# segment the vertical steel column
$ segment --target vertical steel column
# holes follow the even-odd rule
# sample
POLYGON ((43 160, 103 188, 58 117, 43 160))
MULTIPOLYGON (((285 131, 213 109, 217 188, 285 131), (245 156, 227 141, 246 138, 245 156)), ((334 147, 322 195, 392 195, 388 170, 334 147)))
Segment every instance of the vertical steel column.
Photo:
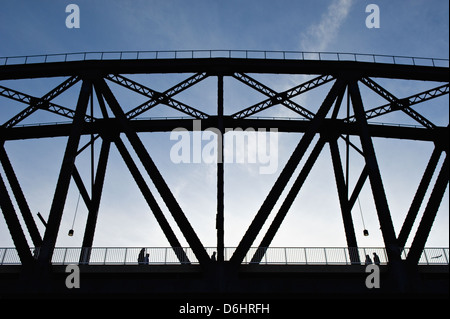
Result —
POLYGON ((0 207, 3 213, 4 217, 20 259, 23 265, 29 265, 33 263, 33 258, 24 233, 21 226, 10 197, 9 196, 7 189, 1 174, 0 175, 0 207))
POLYGON ((292 154, 287 163, 262 205, 230 260, 230 261, 236 265, 240 264, 244 259, 247 253, 262 227, 266 221, 271 211, 278 200, 285 187, 310 144, 312 140, 317 133, 324 119, 328 113, 333 103, 337 97, 345 87, 345 79, 338 78, 325 99, 315 117, 311 120, 310 125, 292 154))
MULTIPOLYGON (((95 162, 94 158, 95 156, 95 140, 94 135, 95 134, 91 133, 91 138, 90 142, 91 146, 90 158, 91 162, 91 196, 93 199, 94 195, 94 191, 95 175, 95 162)), ((93 111, 94 105, 94 89, 92 86, 92 93, 90 99, 90 114, 91 118, 94 118, 93 113, 94 115, 94 109, 93 111)), ((107 142, 110 144, 110 141, 107 142)))
POLYGON ((373 195, 382 232, 385 245, 390 262, 400 261, 400 251, 395 233, 385 192, 375 152, 370 134, 358 85, 357 80, 349 82, 349 93, 350 93, 355 115, 360 131, 360 138, 367 167, 373 195))
POLYGON ((427 191, 433 175, 436 169, 442 150, 436 147, 435 147, 426 168, 417 190, 408 212, 398 237, 399 245, 400 247, 404 247, 409 236, 415 220, 419 211, 421 205, 427 191))
POLYGON ((223 79, 223 75, 218 75, 218 129, 220 133, 221 137, 217 138, 218 143, 217 174, 217 214, 216 218, 217 240, 217 262, 224 262, 224 162, 224 153, 223 155, 224 147, 224 125, 223 121, 224 105, 223 79))
POLYGON ((39 255, 39 262, 43 264, 50 263, 52 257, 56 242, 64 208, 71 177, 77 153, 78 146, 86 113, 87 107, 92 90, 92 83, 90 79, 84 79, 80 92, 70 134, 68 139, 64 156, 60 171, 50 212, 45 233, 39 255))
POLYGON ((407 258, 407 263, 410 265, 417 265, 424 248, 441 202, 449 181, 449 168, 448 157, 446 156, 439 174, 436 181, 423 215, 421 221, 417 230, 409 252, 407 258))
POLYGON ((42 243, 42 239, 36 224, 34 220, 30 209, 18 180, 4 147, 3 143, 0 143, 0 161, 2 165, 7 178, 11 187, 13 193, 16 200, 29 233, 35 247, 40 247, 42 243))
POLYGON ((119 122, 123 130, 139 158, 165 203, 174 218, 197 258, 200 264, 205 265, 210 264, 210 258, 201 242, 185 215, 159 171, 151 158, 142 142, 139 138, 136 132, 132 130, 124 113, 111 91, 103 79, 102 79, 96 83, 108 104, 119 122))

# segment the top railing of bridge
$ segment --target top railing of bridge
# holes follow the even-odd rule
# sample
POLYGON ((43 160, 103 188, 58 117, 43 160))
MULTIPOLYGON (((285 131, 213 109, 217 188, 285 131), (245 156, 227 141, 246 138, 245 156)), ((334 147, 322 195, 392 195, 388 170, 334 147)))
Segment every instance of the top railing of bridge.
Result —
POLYGON ((43 63, 64 62, 96 60, 120 60, 169 59, 200 59, 223 58, 260 59, 301 60, 330 61, 347 61, 377 63, 384 63, 389 64, 440 67, 449 67, 449 59, 420 57, 400 56, 376 54, 356 53, 324 52, 298 51, 273 51, 251 50, 167 50, 165 51, 123 51, 91 52, 62 53, 38 55, 28 55, 5 57, 0 57, 0 66, 11 65, 43 63))

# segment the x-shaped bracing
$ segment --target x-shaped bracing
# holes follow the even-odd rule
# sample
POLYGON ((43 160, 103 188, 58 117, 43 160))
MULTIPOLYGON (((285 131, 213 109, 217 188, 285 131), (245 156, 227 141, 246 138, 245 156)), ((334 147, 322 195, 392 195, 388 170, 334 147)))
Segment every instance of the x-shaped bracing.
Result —
POLYGON ((314 118, 315 114, 302 106, 290 100, 292 98, 308 91, 331 81, 335 78, 330 75, 326 75, 320 76, 280 93, 278 93, 256 80, 245 74, 239 73, 234 73, 233 77, 269 97, 269 98, 245 109, 231 115, 231 117, 237 119, 246 118, 280 103, 307 119, 311 120, 314 118))
POLYGON ((161 103, 193 117, 197 119, 207 119, 209 115, 174 99, 172 97, 206 78, 208 74, 204 73, 199 73, 178 84, 162 93, 149 88, 130 79, 128 79, 120 75, 108 75, 106 78, 111 81, 150 98, 150 100, 138 106, 126 113, 126 117, 130 119, 134 118, 161 103))
MULTIPOLYGON (((366 118, 369 119, 390 113, 394 111, 401 110, 425 127, 431 129, 435 128, 437 126, 417 112, 412 109, 411 106, 449 93, 449 84, 445 84, 435 88, 401 99, 398 98, 371 79, 369 78, 362 78, 361 82, 384 98, 390 102, 390 103, 365 111, 366 118)), ((356 116, 351 116, 345 119, 346 121, 353 122, 356 120, 356 116)))
MULTIPOLYGON (((2 126, 6 128, 13 127, 32 114, 37 110, 42 109, 68 118, 73 119, 76 113, 71 109, 52 103, 51 100, 55 98, 78 82, 81 78, 77 76, 72 76, 43 96, 44 97, 39 98, 20 92, 16 90, 0 86, 0 95, 30 105, 28 107, 3 124, 2 126)), ((86 115, 84 119, 88 122, 95 120, 91 116, 86 115)))

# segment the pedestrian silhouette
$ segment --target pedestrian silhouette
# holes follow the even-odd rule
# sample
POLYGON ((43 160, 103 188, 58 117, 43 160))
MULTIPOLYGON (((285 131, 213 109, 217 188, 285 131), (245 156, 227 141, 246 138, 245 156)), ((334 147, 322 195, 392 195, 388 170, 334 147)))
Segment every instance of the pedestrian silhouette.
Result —
POLYGON ((373 255, 374 255, 373 259, 374 257, 374 262, 376 265, 380 265, 380 260, 378 255, 374 252, 373 255))
POLYGON ((366 265, 372 264, 372 261, 369 255, 366 255, 365 264, 366 265))
POLYGON ((148 265, 149 263, 149 254, 148 253, 145 255, 144 264, 148 265))
POLYGON ((140 265, 144 263, 145 249, 146 248, 142 248, 139 253, 138 258, 138 264, 140 264, 140 265))
POLYGON ((214 251, 211 257, 212 262, 213 261, 216 261, 216 252, 214 251))

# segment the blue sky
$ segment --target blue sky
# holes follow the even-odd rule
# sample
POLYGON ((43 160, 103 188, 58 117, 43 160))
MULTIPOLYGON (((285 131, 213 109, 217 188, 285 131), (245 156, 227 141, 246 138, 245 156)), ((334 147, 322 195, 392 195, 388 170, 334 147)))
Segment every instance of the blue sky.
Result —
MULTIPOLYGON (((380 1, 335 0, 303 1, 286 0, 178 1, 173 0, 149 1, 39 1, 5 0, 0 11, 0 56, 11 56, 91 51, 229 49, 351 52, 443 58, 449 57, 449 4, 447 0, 380 1), (72 2, 80 7, 80 29, 68 29, 65 25, 67 14, 64 9, 72 2), (366 5, 376 3, 380 9, 380 29, 366 28, 366 5)), ((127 169, 113 146, 94 245, 99 246, 164 246, 168 245, 127 169)), ((272 246, 346 246, 330 157, 326 147, 310 177, 312 181, 299 195, 272 246)), ((205 246, 215 246, 215 165, 169 163, 170 146, 174 144, 166 134, 142 135, 145 145, 158 145, 148 149, 205 246)), ((375 141, 395 228, 398 233, 432 149, 430 145, 416 142, 380 141, 375 141)), ((39 211, 46 217, 51 204, 56 179, 64 148, 65 139, 54 138, 41 141, 23 141, 6 144, 7 149, 33 212, 39 211), (33 171, 28 162, 33 155, 33 171)), ((260 175, 256 165, 226 164, 225 198, 226 246, 236 246, 278 175, 260 175)), ((360 198, 366 226, 372 234, 368 237, 361 237, 363 228, 358 207, 352 210, 360 246, 383 246, 368 182, 360 198)), ((74 237, 65 236, 71 226, 78 195, 76 188, 72 182, 57 246, 80 246, 86 215, 86 207, 80 202, 74 237)), ((210 78, 179 95, 177 99, 207 112, 214 112, 216 101, 216 79, 210 78)), ((236 81, 225 78, 225 113, 228 114, 265 99, 236 81)), ((448 246, 448 189, 428 242, 428 246, 448 246)), ((416 110, 438 125, 448 125, 448 96, 418 106, 416 110)), ((43 95, 64 79, 4 81, 0 84, 32 94, 43 95)), ((255 77, 275 90, 283 91, 303 82, 308 76, 270 76, 260 75, 255 77)), ((391 81, 385 85, 400 98, 437 86, 429 83, 411 83, 407 81, 391 81)), ((163 91, 189 76, 185 75, 133 77, 152 88, 163 91)), ((279 134, 279 173, 299 139, 299 135, 279 134)), ((330 85, 301 97, 297 101, 317 109, 330 85)), ((17 104, 1 97, 0 119, 2 123, 21 110, 17 104)), ((76 86, 57 99, 58 103, 72 105, 80 86, 76 86)), ((141 98, 117 89, 118 100, 137 106, 141 98)), ((0 246, 12 246, 12 241, 0 216, 0 246)), ((38 123, 62 119, 44 114, 37 114, 23 123, 38 123)), ((386 122, 413 124, 408 118, 394 114, 382 119, 386 122)), ((150 112, 145 116, 171 116, 179 113, 161 108, 150 112)), ((289 112, 279 106, 261 115, 292 116, 289 112)), ((356 170, 350 176, 355 179, 362 164, 358 155, 351 155, 356 170)), ((368 107, 379 106, 384 100, 366 91, 371 97, 368 107)), ((89 155, 85 153, 77 159, 77 167, 88 163, 89 155)), ((44 229, 37 220, 42 234, 44 229)), ((96 143, 97 154, 101 146, 96 143)))
POLYGON ((272 50, 303 50, 376 53, 380 54, 448 57, 448 3, 444 1, 379 1, 381 26, 378 30, 365 28, 366 6, 374 1, 339 0, 331 1, 258 1, 254 0, 232 1, 118 1, 45 1, 4 1, 0 15, 2 45, 1 52, 2 56, 83 51, 185 49, 249 49, 272 50), (81 16, 81 29, 65 29, 66 6, 71 3, 79 4, 81 16))

